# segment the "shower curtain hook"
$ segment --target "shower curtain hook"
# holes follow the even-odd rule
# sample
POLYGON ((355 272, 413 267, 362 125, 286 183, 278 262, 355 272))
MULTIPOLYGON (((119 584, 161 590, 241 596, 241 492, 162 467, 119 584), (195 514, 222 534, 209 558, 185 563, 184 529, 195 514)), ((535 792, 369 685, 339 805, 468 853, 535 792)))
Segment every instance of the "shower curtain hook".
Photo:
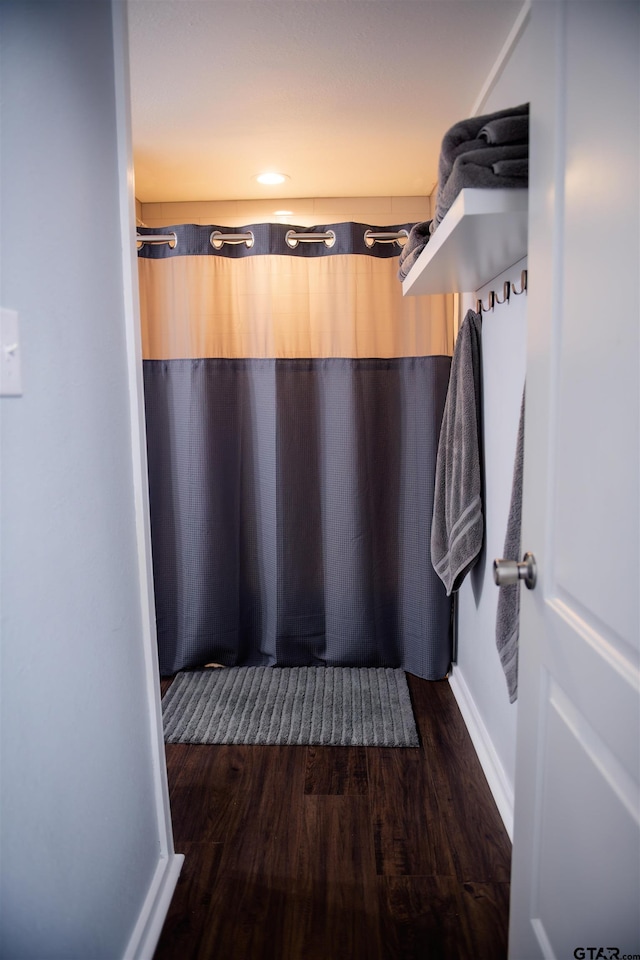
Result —
POLYGON ((516 295, 520 295, 527 290, 528 278, 528 272, 525 268, 521 273, 521 288, 519 291, 515 289, 515 285, 512 285, 513 293, 516 295))

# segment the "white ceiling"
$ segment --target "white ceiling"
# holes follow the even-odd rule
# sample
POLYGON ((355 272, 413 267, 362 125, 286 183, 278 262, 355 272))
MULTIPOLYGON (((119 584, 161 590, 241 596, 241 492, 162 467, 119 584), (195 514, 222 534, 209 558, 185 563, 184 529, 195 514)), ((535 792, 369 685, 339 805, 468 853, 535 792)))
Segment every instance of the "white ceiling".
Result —
POLYGON ((137 198, 143 202, 252 199, 268 197, 423 196, 431 193, 437 179, 437 161, 443 134, 455 121, 469 116, 478 94, 523 4, 520 0, 216 0, 129 0, 133 138, 137 198), (268 169, 287 173, 291 178, 280 187, 261 187, 252 177, 268 169))

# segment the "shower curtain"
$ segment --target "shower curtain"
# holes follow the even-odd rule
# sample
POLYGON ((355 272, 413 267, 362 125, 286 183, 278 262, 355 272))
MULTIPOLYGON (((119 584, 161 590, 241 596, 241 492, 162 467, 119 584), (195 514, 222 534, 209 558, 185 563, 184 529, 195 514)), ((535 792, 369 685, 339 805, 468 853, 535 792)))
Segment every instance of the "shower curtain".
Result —
POLYGON ((448 297, 403 298, 397 276, 398 243, 371 242, 366 231, 411 229, 411 224, 380 228, 350 222, 305 228, 262 223, 241 228, 247 242, 221 242, 216 235, 231 233, 225 227, 188 225, 166 228, 177 237, 175 245, 147 243, 138 249, 153 562, 160 669, 163 675, 208 664, 263 665, 399 666, 427 679, 442 679, 450 665, 450 602, 430 563, 430 532, 436 451, 453 349, 453 312, 448 297), (327 240, 297 241, 290 233, 326 234, 327 240))

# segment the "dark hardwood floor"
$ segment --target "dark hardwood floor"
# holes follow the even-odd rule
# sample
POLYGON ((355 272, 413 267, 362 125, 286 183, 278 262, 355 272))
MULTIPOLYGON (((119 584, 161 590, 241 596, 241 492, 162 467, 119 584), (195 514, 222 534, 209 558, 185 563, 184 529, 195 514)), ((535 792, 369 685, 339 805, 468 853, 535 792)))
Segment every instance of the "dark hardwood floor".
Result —
POLYGON ((511 846, 447 681, 433 683, 408 676, 422 746, 418 749, 166 745, 175 848, 187 856, 154 960, 419 960, 500 960, 506 956, 511 846))

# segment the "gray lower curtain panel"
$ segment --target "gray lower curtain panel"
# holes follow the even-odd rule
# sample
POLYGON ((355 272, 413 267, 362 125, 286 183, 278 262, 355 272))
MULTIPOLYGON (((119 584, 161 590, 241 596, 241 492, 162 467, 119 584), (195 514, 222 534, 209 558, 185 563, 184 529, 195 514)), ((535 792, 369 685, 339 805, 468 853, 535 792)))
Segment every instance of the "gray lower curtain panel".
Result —
POLYGON ((144 361, 152 540, 160 669, 163 675, 213 662, 226 665, 399 666, 426 679, 442 679, 450 667, 450 601, 430 562, 430 533, 437 447, 451 361, 447 355, 388 359, 185 359, 144 361))

